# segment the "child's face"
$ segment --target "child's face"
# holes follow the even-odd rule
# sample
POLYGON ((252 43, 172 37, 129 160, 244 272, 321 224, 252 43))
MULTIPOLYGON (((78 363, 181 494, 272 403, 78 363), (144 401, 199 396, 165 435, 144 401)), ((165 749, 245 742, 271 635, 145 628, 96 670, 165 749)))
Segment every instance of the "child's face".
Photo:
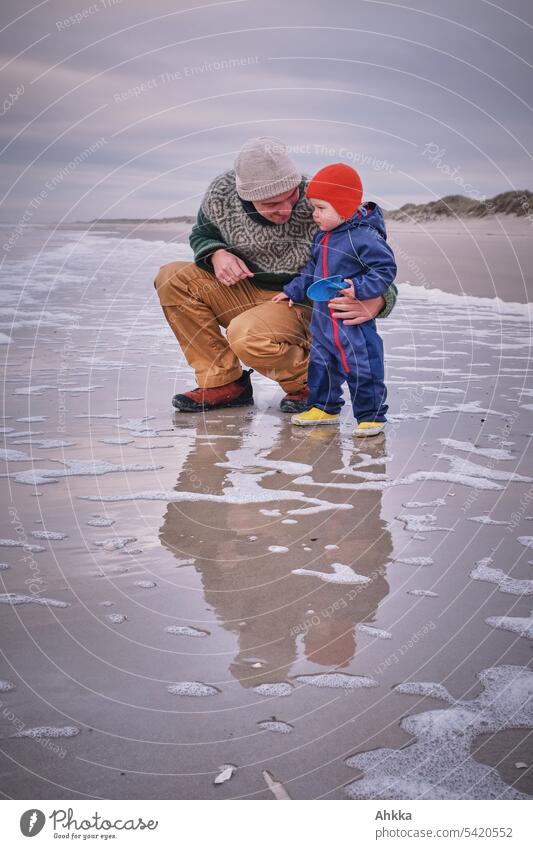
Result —
POLYGON ((313 207, 313 219, 320 229, 324 231, 332 230, 345 220, 340 216, 329 202, 317 199, 309 199, 313 207))

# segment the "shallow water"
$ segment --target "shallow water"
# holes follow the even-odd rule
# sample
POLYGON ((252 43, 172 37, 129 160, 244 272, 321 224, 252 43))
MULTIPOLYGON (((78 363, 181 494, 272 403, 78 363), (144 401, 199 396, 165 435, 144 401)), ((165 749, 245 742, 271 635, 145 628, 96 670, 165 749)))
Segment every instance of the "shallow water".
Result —
POLYGON ((347 405, 338 430, 297 432, 279 411, 280 388, 254 373, 255 407, 200 415, 173 414, 169 398, 193 382, 156 301, 151 280, 162 263, 188 255, 187 247, 66 233, 40 256, 22 256, 3 265, 1 331, 13 340, 0 348, 5 359, 2 483, 6 505, 2 529, 2 639, 5 656, 0 697, 3 791, 14 798, 271 798, 262 773, 270 770, 294 798, 380 797, 384 792, 447 797, 464 788, 485 798, 533 792, 532 772, 512 765, 533 760, 528 734, 533 719, 524 706, 530 679, 520 672, 530 665, 533 470, 528 452, 532 429, 531 388, 528 377, 531 330, 525 308, 404 287, 394 315, 381 325, 386 347, 392 419, 385 436, 354 445, 347 405), (488 704, 487 690, 498 695, 498 709, 464 741, 458 784, 449 780, 450 731, 488 704), (80 734, 62 739, 60 754, 31 731, 76 727, 80 734), (213 780, 229 763, 238 769, 216 789, 213 780), (429 732, 435 761, 425 757, 429 732), (441 717, 443 692, 451 712, 441 717), (502 740, 512 739, 512 759, 502 740))

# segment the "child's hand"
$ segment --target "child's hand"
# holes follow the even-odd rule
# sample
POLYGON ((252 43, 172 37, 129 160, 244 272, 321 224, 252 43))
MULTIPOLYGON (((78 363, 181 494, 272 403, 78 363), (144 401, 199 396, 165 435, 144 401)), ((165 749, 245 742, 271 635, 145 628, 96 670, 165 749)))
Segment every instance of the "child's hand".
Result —
MULTIPOLYGON (((272 299, 273 302, 278 303, 288 299, 288 296, 283 292, 278 292, 272 299)), ((289 307, 293 307, 293 302, 290 298, 289 301, 289 307)))

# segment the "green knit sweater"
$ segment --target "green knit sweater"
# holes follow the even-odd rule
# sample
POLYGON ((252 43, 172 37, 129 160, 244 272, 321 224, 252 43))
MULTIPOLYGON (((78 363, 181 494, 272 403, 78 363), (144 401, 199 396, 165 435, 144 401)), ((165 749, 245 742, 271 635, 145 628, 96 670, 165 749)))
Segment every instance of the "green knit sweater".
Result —
MULTIPOLYGON (((309 259, 311 243, 318 228, 312 220, 312 208, 305 196, 306 180, 302 180, 299 199, 295 205, 290 220, 282 225, 273 224, 254 212, 250 204, 242 201, 236 191, 234 170, 217 176, 209 187, 203 199, 197 218, 190 235, 190 244, 193 250, 195 264, 212 272, 211 257, 216 250, 225 249, 240 257, 254 274, 250 281, 260 288, 279 292, 295 276, 309 259)), ((386 317, 393 309, 397 296, 397 288, 393 283, 384 294, 386 305, 378 317, 386 317)))

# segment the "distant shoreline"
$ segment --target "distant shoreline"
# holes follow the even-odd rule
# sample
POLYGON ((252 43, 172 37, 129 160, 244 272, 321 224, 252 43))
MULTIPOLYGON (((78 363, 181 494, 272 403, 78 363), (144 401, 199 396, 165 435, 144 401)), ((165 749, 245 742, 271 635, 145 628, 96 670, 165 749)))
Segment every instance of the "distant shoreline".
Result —
MULTIPOLYGON (((491 198, 480 200, 467 197, 463 195, 451 195, 423 204, 408 203, 395 210, 383 210, 385 218, 413 223, 417 222, 461 218, 485 218, 497 215, 512 215, 518 217, 528 217, 533 223, 533 193, 527 190, 515 190, 496 195, 491 198)), ((132 218, 107 218, 66 222, 59 229, 77 229, 81 227, 96 227, 120 225, 154 226, 171 225, 184 225, 191 228, 196 220, 196 214, 154 219, 132 218)))

